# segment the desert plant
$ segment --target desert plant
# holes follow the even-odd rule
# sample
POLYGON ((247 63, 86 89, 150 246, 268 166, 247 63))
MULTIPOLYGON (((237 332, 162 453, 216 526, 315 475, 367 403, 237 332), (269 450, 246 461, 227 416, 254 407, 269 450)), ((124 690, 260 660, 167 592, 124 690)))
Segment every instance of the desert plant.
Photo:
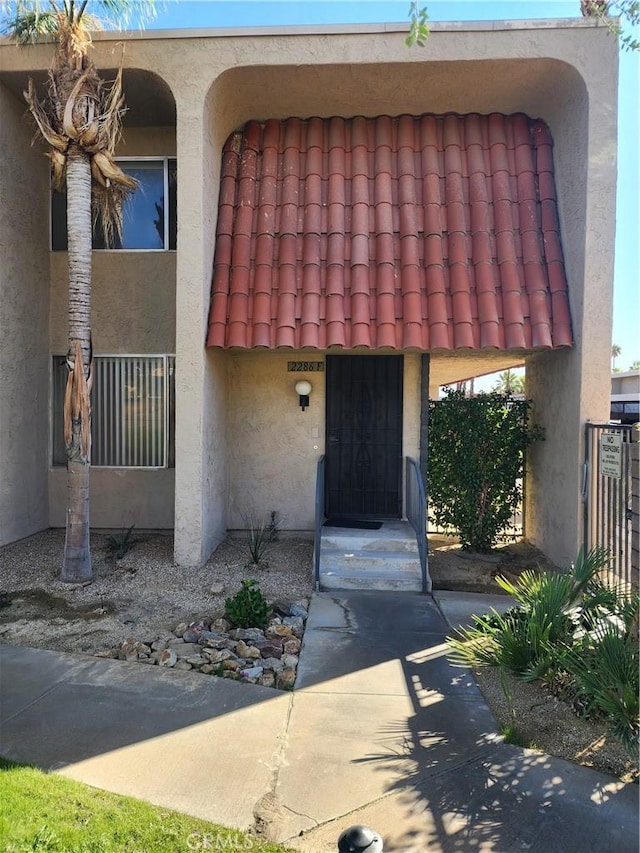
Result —
POLYGON ((255 566, 266 565, 265 557, 272 542, 277 538, 278 528, 274 512, 272 512, 269 521, 264 518, 260 518, 253 514, 248 514, 244 516, 245 528, 245 542, 249 557, 248 565, 255 566))
POLYGON ((638 594, 630 595, 619 589, 605 586, 599 576, 609 563, 607 552, 599 547, 585 554, 580 552, 571 570, 555 573, 523 572, 516 582, 497 577, 498 584, 516 599, 518 605, 501 614, 494 611, 488 616, 474 617, 472 627, 459 631, 459 637, 448 639, 453 664, 476 667, 491 666, 525 680, 539 680, 556 695, 571 704, 576 712, 604 719, 612 733, 633 756, 638 746, 639 716, 638 648, 635 627, 639 603, 638 594))
POLYGON ((631 635, 625 635, 610 624, 587 647, 579 650, 575 648, 568 649, 564 662, 585 702, 585 714, 599 717, 605 720, 613 736, 617 738, 630 755, 637 760, 640 734, 639 677, 639 658, 637 644, 631 635))
POLYGON ((473 398, 465 398, 463 391, 448 389, 445 398, 429 403, 429 459, 427 478, 431 512, 436 524, 452 528, 459 534, 463 550, 489 552, 522 499, 522 482, 526 450, 532 442, 543 438, 543 429, 527 424, 532 402, 513 400, 497 393, 481 394, 473 398))
POLYGON ((136 543, 133 537, 133 532, 135 524, 126 529, 122 528, 118 533, 108 536, 105 547, 108 557, 117 560, 123 559, 136 543))
POLYGON ((269 605, 255 579, 247 579, 242 581, 240 590, 232 597, 225 599, 225 614, 237 627, 246 628, 252 627, 261 628, 265 627, 270 610, 269 605))

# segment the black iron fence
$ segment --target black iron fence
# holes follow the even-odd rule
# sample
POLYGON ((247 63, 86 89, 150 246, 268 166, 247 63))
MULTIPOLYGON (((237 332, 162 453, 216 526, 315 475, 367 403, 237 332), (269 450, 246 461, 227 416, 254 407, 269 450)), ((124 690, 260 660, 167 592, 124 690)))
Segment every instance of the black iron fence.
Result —
POLYGON ((319 592, 320 586, 320 561, 321 539, 322 526, 325 518, 325 457, 323 454, 318 460, 317 467, 315 501, 315 522, 314 545, 314 569, 315 589, 319 592))
POLYGON ((422 587, 422 593, 431 592, 431 583, 428 573, 428 554, 426 528, 427 506, 424 482, 418 463, 410 457, 406 457, 406 475, 405 480, 406 488, 405 507, 407 519, 416 534, 421 567, 422 587))

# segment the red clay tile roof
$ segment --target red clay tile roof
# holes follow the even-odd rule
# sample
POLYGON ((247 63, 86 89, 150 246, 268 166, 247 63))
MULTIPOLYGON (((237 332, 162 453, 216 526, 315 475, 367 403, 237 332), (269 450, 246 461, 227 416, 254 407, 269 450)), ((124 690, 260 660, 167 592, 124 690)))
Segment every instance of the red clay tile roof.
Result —
POLYGON ((556 201, 551 134, 545 123, 522 115, 447 115, 341 118, 253 122, 229 137, 223 152, 217 236, 207 345, 222 347, 310 348, 353 347, 428 350, 557 348, 573 345, 556 201))

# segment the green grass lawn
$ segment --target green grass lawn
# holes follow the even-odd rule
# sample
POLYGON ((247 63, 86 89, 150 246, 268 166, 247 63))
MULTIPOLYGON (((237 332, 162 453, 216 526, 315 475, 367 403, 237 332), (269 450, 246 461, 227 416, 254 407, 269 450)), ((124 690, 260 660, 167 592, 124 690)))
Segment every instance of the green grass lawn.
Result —
POLYGON ((264 843, 251 836, 235 830, 230 830, 141 801, 92 788, 57 775, 0 759, 0 850, 4 853, 22 853, 26 851, 42 851, 48 853, 184 853, 196 850, 223 851, 253 851, 257 853, 286 853, 288 848, 275 844, 264 843))

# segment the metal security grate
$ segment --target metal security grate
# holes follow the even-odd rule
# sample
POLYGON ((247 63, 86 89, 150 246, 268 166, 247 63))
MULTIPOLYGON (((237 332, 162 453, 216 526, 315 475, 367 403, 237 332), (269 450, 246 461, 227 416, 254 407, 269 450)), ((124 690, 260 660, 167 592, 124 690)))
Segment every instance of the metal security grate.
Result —
POLYGON ((637 584, 638 567, 632 564, 633 539, 632 524, 632 455, 633 427, 624 425, 587 423, 585 427, 585 455, 583 489, 584 511, 584 546, 587 551, 598 545, 606 548, 612 559, 612 572, 615 580, 625 585, 637 584))
MULTIPOLYGON (((173 413, 175 356, 166 355, 148 356, 101 356, 94 359, 94 382, 92 392, 92 436, 91 463, 97 467, 159 468, 171 466, 173 457, 173 413)), ((55 356, 53 362, 53 465, 66 465, 66 456, 62 431, 62 409, 67 372, 64 356, 55 356)))

